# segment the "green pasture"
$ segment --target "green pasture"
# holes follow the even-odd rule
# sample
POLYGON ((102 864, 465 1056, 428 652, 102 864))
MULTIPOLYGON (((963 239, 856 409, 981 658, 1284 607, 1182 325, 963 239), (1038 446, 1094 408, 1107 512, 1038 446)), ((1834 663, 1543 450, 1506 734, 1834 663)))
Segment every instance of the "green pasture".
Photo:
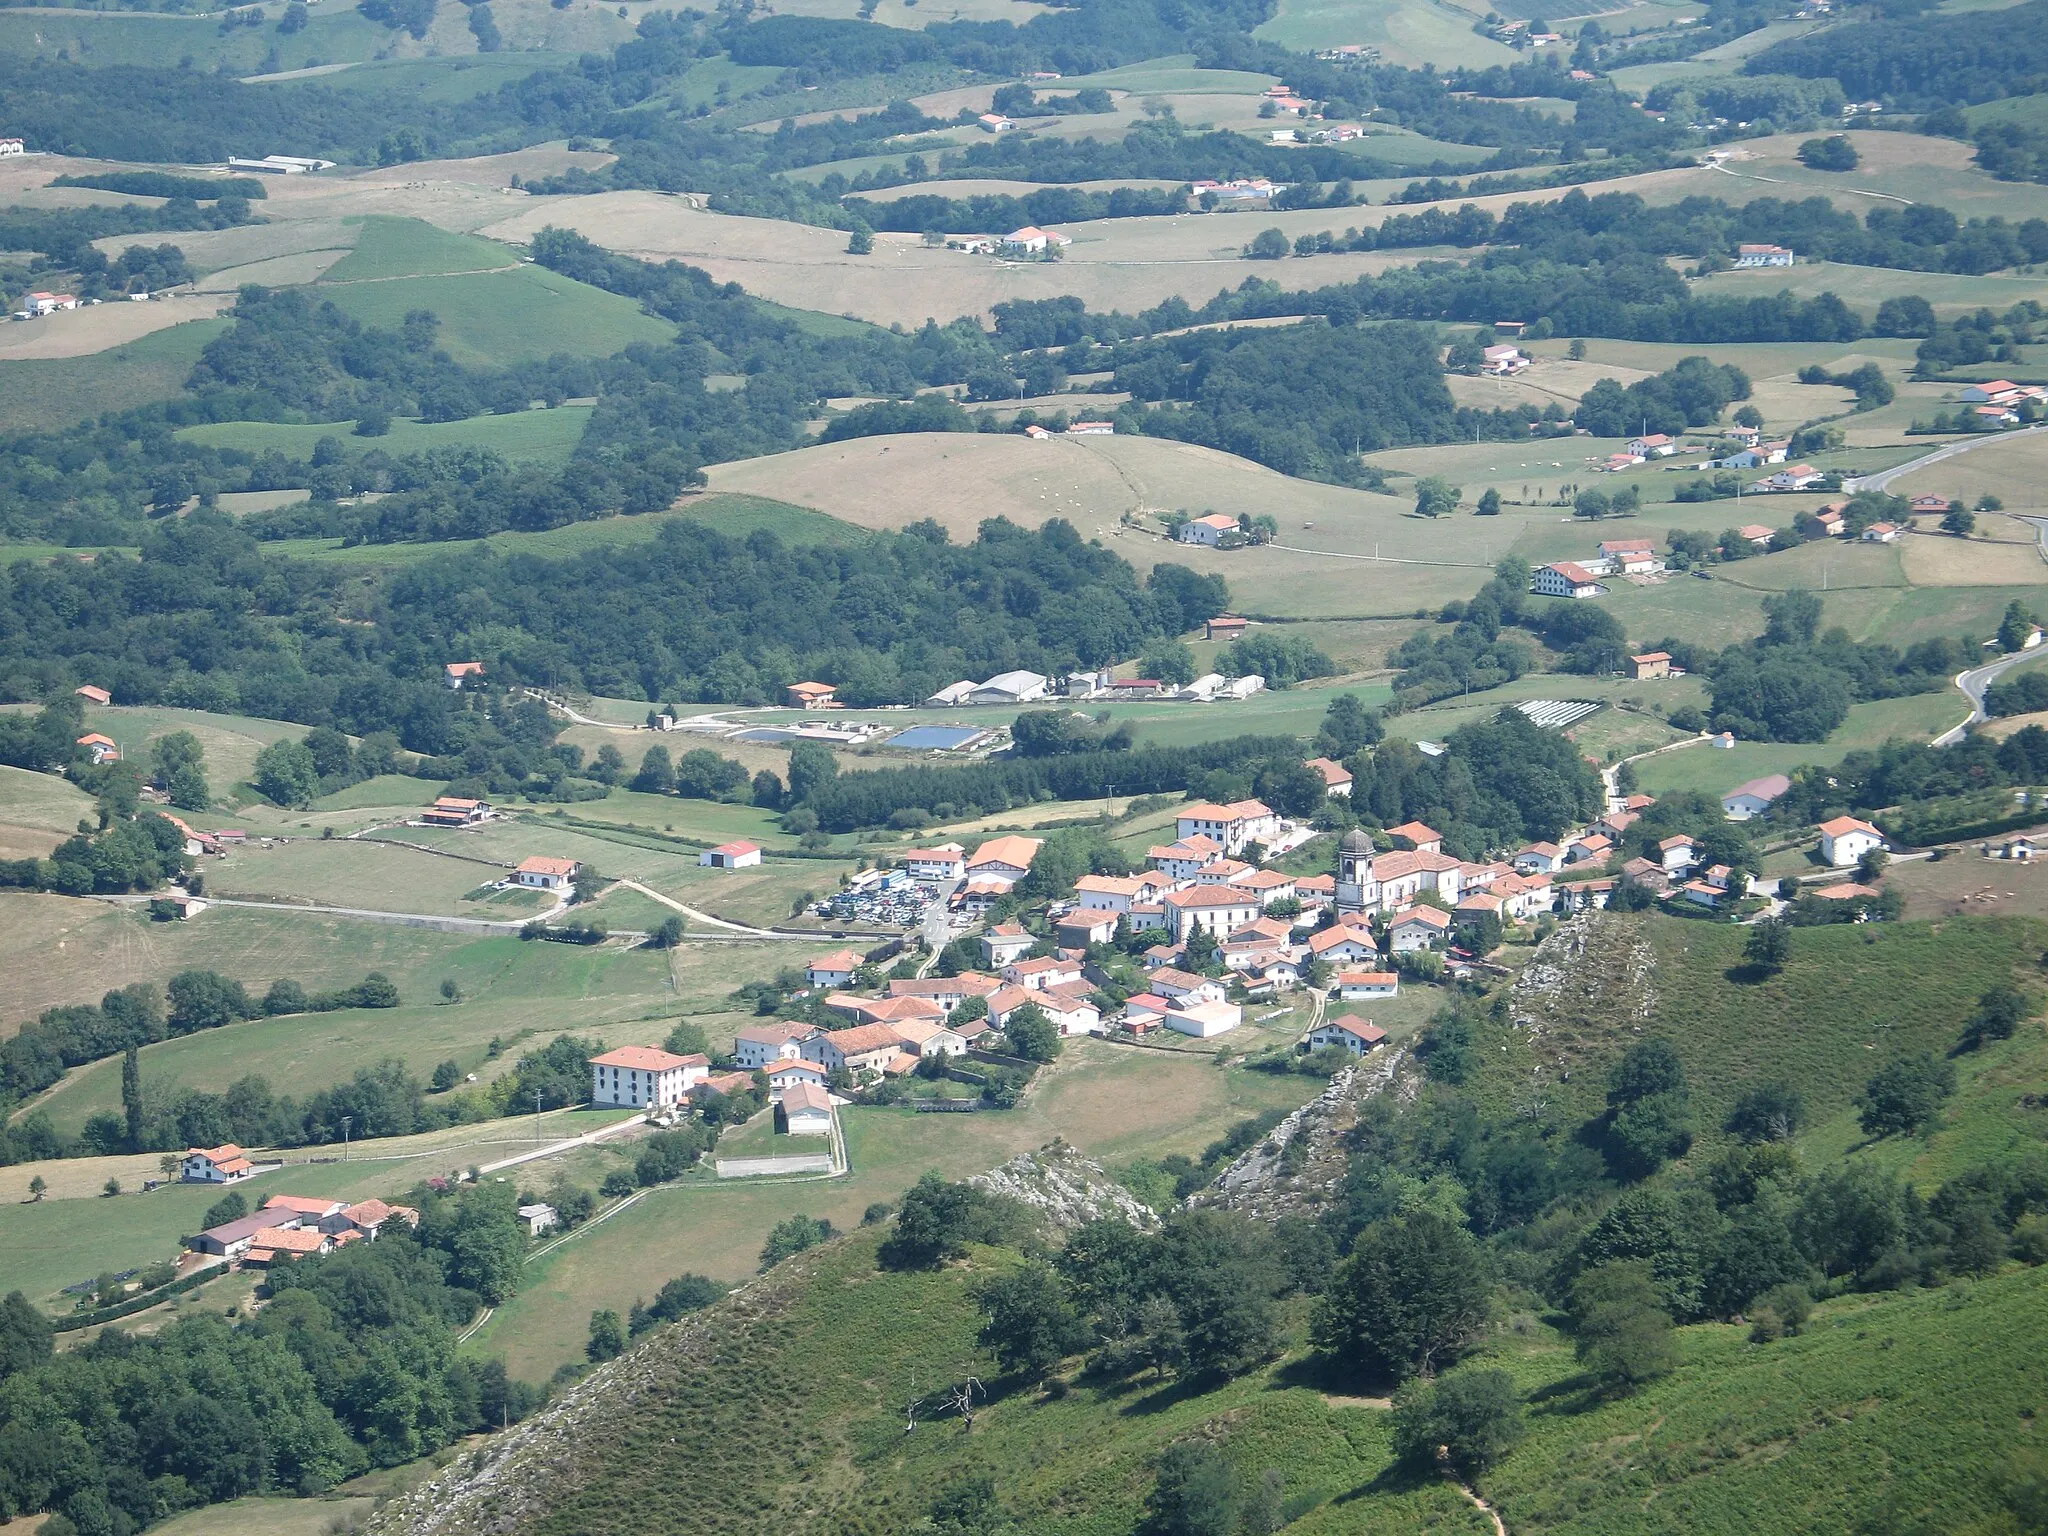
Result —
POLYGON ((1729 749, 1703 745, 1659 755, 1636 764, 1637 781, 1645 791, 1696 790, 1716 796, 1755 777, 1788 772, 1803 764, 1830 766, 1851 752, 1878 747, 1892 739, 1924 742, 1959 722, 1968 711, 1957 693, 1948 691, 1852 705, 1845 722, 1823 743, 1772 743, 1739 741, 1729 749))
MULTIPOLYGON (((120 1197, 89 1196, 0 1203, 0 1291, 21 1290, 33 1301, 54 1311, 69 1310, 54 1299, 63 1286, 175 1256, 183 1238, 199 1231, 204 1213, 224 1192, 218 1187, 172 1183, 146 1193, 131 1171, 120 1197)), ((277 1194, 356 1201, 371 1198, 396 1199, 420 1179, 515 1155, 534 1146, 535 1121, 531 1115, 488 1120, 423 1136, 355 1142, 344 1162, 342 1147, 295 1148, 278 1153, 286 1165, 236 1185, 253 1210, 277 1194)), ((619 1111, 549 1111, 538 1126, 546 1142, 574 1137, 620 1118, 619 1111)), ((49 1165, 52 1189, 99 1186, 101 1167, 135 1165, 134 1158, 76 1159, 49 1165)), ((546 1160, 536 1172, 551 1178, 555 1159, 546 1160)))
MULTIPOLYGON (((793 544, 851 544, 865 538, 868 531, 810 509, 742 493, 712 493, 663 512, 606 517, 536 532, 504 531, 477 541, 503 553, 528 553, 558 558, 592 548, 641 543, 657 537, 666 523, 679 517, 707 523, 731 537, 742 537, 764 527, 793 544)), ((294 557, 367 567, 405 565, 446 556, 451 546, 437 542, 345 545, 337 538, 309 538, 274 542, 267 547, 294 557)), ((529 412, 507 417, 487 417, 434 426, 398 421, 392 423, 393 438, 441 431, 443 427, 468 430, 472 440, 493 447, 491 423, 535 423, 541 413, 529 412)), ((560 406, 547 415, 574 415, 578 437, 590 407, 560 406)), ((524 441, 503 448, 508 457, 519 457, 524 441)), ((561 453, 564 463, 576 444, 573 436, 561 453)), ((325 435, 334 435, 330 427, 318 429, 325 435)), ((464 441, 460 430, 450 441, 464 441)))
POLYGON ((541 360, 560 352, 583 357, 609 357, 636 341, 667 342, 674 328, 645 314, 634 301, 591 287, 537 265, 524 264, 461 275, 424 276, 319 286, 318 294, 366 325, 396 330, 411 310, 430 310, 441 321, 436 344, 464 366, 487 368, 541 360))
MULTIPOLYGON (((53 430, 100 415, 177 397, 204 347, 229 327, 226 319, 201 319, 170 327, 106 351, 72 358, 0 361, 0 431, 53 430)), ((0 10, 0 28, 19 13, 0 10)))
POLYGON ((510 865, 485 866, 463 858, 438 856, 391 843, 343 838, 297 838, 268 847, 250 845, 207 867, 207 892, 227 897, 308 902, 321 905, 453 915, 499 916, 464 896, 508 873, 510 865))
MULTIPOLYGON (((593 407, 564 405, 550 409, 478 416, 456 421, 430 423, 405 419, 392 419, 388 433, 372 438, 356 437, 349 422, 290 424, 262 422, 221 422, 180 429, 178 435, 192 442, 256 454, 274 450, 294 460, 308 460, 321 439, 336 438, 350 453, 377 450, 397 456, 446 447, 487 448, 512 461, 561 466, 574 454, 593 407)), ((355 546, 350 552, 371 561, 385 546, 355 546)), ((406 551, 425 549, 428 554, 447 553, 444 545, 406 546, 406 551)), ((337 542, 294 540, 292 546, 337 542)))
POLYGON ((1478 68, 1514 62, 1519 56, 1512 49, 1472 30, 1483 13, 1429 0, 1389 0, 1363 7, 1354 0, 1281 0, 1276 13, 1253 34, 1292 50, 1311 51, 1355 43, 1379 46, 1385 62, 1412 68, 1426 65, 1444 70, 1457 65, 1478 68))
MULTIPOLYGON (((222 803, 251 792, 241 788, 254 770, 254 760, 263 747, 281 738, 302 736, 308 728, 284 722, 163 706, 88 706, 88 728, 112 737, 126 757, 147 764, 150 743, 160 736, 184 730, 198 738, 204 753, 204 769, 215 798, 222 803)), ((193 824, 205 827, 235 824, 223 806, 212 812, 192 814, 193 824)))
POLYGON ((350 250, 322 276, 322 287, 402 277, 461 274, 483 270, 493 271, 519 266, 519 258, 504 245, 474 236, 447 231, 418 219, 373 215, 362 218, 360 235, 350 250))
POLYGON ((273 89, 288 91, 302 84, 349 93, 401 93, 410 98, 439 105, 450 105, 486 95, 539 71, 573 66, 578 56, 572 53, 508 52, 439 58, 370 60, 338 72, 296 80, 265 81, 273 89))
POLYGON ((124 65, 160 68, 181 65, 209 73, 223 66, 232 74, 250 74, 261 68, 286 71, 320 63, 367 60, 389 43, 394 33, 351 9, 315 7, 302 30, 292 35, 277 30, 278 9, 262 26, 221 32, 216 14, 184 16, 158 13, 45 9, 0 11, 0 48, 18 57, 39 57, 99 68, 124 65))
POLYGON ((1091 74, 1064 78, 1046 86, 1046 90, 1064 94, 1083 88, 1099 88, 1141 94, 1212 94, 1257 96, 1279 81, 1279 77, 1257 72, 1198 68, 1193 53, 1140 61, 1091 74))
POLYGON ((96 820, 96 801, 58 775, 0 765, 0 823, 70 836, 80 819, 96 820))
MULTIPOLYGON (((519 1050, 563 1033, 588 1034, 610 1045, 657 1043, 669 1020, 688 1006, 716 1002, 744 979, 773 972, 783 948, 732 944, 687 947, 673 953, 614 945, 591 947, 500 937, 477 939, 442 934, 438 962, 400 981, 400 1007, 255 1019, 147 1046, 141 1056, 146 1092, 165 1093, 181 1087, 216 1092, 246 1075, 262 1076, 277 1093, 303 1096, 392 1056, 422 1079, 446 1058, 488 1078, 510 1067, 519 1050), (437 993, 440 978, 456 980, 464 1001, 445 1005, 437 993), (494 1038, 505 1043, 505 1054, 491 1059, 486 1049, 494 1038)), ((111 1058, 74 1070, 38 1102, 59 1126, 74 1133, 92 1113, 119 1107, 120 1060, 111 1058)), ((274 960, 247 956, 234 971, 258 993, 274 977, 299 972, 274 960)), ((339 925, 331 941, 340 947, 374 948, 361 934, 384 925, 356 923, 339 925)), ((352 966, 354 981, 374 966, 352 966)))

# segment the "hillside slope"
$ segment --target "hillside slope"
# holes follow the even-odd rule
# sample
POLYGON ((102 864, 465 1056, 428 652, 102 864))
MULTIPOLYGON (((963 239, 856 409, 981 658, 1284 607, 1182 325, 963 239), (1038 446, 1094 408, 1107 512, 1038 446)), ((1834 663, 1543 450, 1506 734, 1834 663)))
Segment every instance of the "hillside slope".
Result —
MULTIPOLYGON (((1057 1400, 1020 1392, 977 1411, 971 1432, 949 1417, 904 1430, 903 1402, 992 1368, 974 1347, 973 1283, 1005 1259, 994 1252, 934 1274, 878 1272, 872 1232, 805 1254, 712 1311, 663 1331, 537 1418, 467 1458, 372 1523, 383 1536, 537 1536, 596 1531, 772 1533, 798 1526, 884 1536, 917 1528, 935 1494, 967 1476, 989 1475, 1017 1531, 1120 1536, 1138 1524, 1155 1454, 1179 1438, 1217 1439, 1245 1473, 1281 1472, 1293 1529, 1305 1536, 1487 1528, 1452 1487, 1393 1468, 1385 1411, 1314 1389, 1286 1362, 1213 1392, 1079 1385, 1057 1400)), ((1598 1402, 1581 1389, 1568 1346, 1541 1324, 1502 1334, 1481 1358, 1510 1369, 1533 1402, 1530 1437, 1483 1485, 1513 1530, 1567 1533, 1724 1532, 1792 1536, 1863 1529, 1884 1510, 1956 1531, 1997 1513, 1996 1476, 2048 1394, 2048 1360, 2013 1341, 2048 1336, 2048 1270, 2028 1269, 1941 1291, 1845 1300, 1823 1307, 1801 1337, 1755 1346, 1740 1327, 1709 1325, 1682 1330, 1682 1369, 1634 1399, 1598 1402)))

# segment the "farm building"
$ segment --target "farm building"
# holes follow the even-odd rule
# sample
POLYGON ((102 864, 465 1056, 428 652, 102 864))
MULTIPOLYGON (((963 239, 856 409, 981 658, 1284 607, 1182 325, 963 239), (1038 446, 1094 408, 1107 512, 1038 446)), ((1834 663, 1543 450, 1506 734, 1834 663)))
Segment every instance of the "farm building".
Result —
POLYGON ((1578 599, 1592 598, 1602 595, 1604 591, 1593 574, 1577 563, 1565 561, 1539 567, 1532 575, 1531 590, 1533 594, 1578 599))
POLYGON ((735 840, 704 851, 699 855, 699 866, 731 870, 757 866, 762 863, 762 850, 756 843, 744 840, 735 840))
POLYGON ((799 1082, 786 1087, 775 1107, 775 1128, 778 1133, 792 1135, 830 1135, 832 1112, 830 1096, 823 1087, 815 1084, 799 1082))

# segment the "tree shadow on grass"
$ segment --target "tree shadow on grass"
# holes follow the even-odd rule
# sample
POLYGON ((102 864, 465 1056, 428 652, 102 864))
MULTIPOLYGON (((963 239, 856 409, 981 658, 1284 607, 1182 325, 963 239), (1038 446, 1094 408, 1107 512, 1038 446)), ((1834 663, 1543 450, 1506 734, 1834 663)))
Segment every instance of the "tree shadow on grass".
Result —
POLYGON ((1724 979, 1735 985, 1748 987, 1755 986, 1772 979, 1779 973, 1779 969, 1749 962, 1744 962, 1724 969, 1724 979))
POLYGON ((1271 1372, 1267 1390, 1305 1389, 1332 1396, 1380 1399, 1390 1395, 1396 1383, 1375 1378, 1367 1378, 1325 1355, 1314 1353, 1288 1360, 1271 1372))
POLYGON ((1616 1394, 1607 1389, 1590 1373, 1582 1372, 1547 1384, 1527 1394, 1525 1400, 1531 1413, 1555 1417, 1577 1416, 1590 1412, 1615 1400, 1616 1394))
POLYGON ((1163 1412, 1182 1402, 1203 1395, 1219 1383, 1214 1378, 1174 1378, 1125 1403, 1119 1411, 1126 1416, 1149 1416, 1163 1412))

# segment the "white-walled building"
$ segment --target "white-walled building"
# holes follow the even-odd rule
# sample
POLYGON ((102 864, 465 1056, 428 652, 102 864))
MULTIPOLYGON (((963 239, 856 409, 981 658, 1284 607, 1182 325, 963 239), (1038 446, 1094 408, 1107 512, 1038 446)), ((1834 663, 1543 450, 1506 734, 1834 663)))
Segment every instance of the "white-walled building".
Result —
POLYGON ((188 1149, 181 1163, 181 1181, 216 1184, 236 1182, 251 1176, 258 1170, 238 1145, 224 1144, 210 1149, 188 1149))
POLYGON ((1326 1022, 1309 1033, 1306 1043, 1311 1050, 1331 1045, 1340 1045, 1355 1055, 1363 1055, 1383 1044, 1387 1037, 1385 1030, 1355 1015, 1348 1014, 1326 1022))
POLYGON ((1820 824, 1821 850, 1824 858, 1830 866, 1841 867, 1856 863, 1866 852, 1887 847, 1883 834, 1868 822, 1844 816, 1820 824))
POLYGON ((580 867, 579 861, 543 856, 530 856, 522 861, 514 871, 514 882, 523 887, 560 892, 571 889, 580 867))
POLYGON ((710 1075, 709 1059, 702 1054, 678 1055, 654 1047, 624 1046, 590 1059, 593 1076, 592 1105, 602 1107, 665 1108, 681 1103, 694 1085, 710 1075))

